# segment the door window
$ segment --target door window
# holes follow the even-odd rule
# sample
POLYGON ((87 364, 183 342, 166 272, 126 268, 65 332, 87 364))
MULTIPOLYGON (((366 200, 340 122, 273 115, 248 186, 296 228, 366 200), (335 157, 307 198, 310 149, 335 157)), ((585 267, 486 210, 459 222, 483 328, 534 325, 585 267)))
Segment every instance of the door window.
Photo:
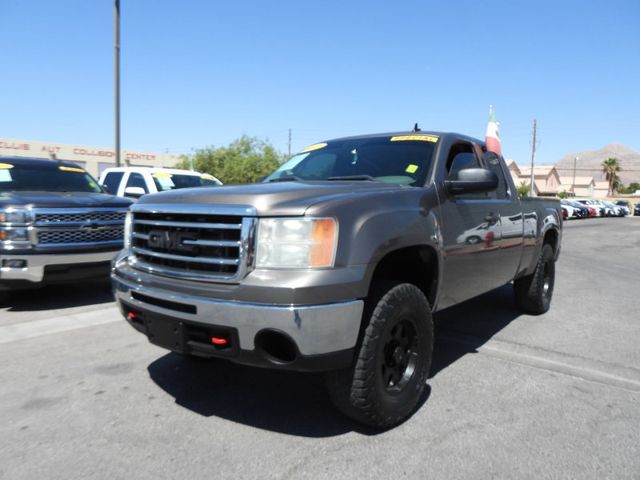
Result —
MULTIPOLYGON (((461 142, 453 145, 447 158, 447 178, 452 179, 457 178, 457 172, 467 168, 480 168, 481 166, 472 144, 465 142, 461 142)), ((461 199, 488 199, 488 193, 475 193, 473 194, 456 195, 456 198, 461 199)))
POLYGON ((126 186, 126 188, 131 187, 139 187, 144 189, 145 193, 149 193, 146 183, 142 174, 138 173, 130 173, 126 186))
POLYGON ((498 186, 496 190, 491 193, 492 197, 498 199, 510 199, 510 194, 501 160, 494 152, 485 152, 483 156, 485 167, 494 172, 498 179, 498 186))
POLYGON ((107 189, 108 192, 114 195, 118 194, 118 188, 122 179, 124 172, 109 172, 105 177, 103 184, 107 189))

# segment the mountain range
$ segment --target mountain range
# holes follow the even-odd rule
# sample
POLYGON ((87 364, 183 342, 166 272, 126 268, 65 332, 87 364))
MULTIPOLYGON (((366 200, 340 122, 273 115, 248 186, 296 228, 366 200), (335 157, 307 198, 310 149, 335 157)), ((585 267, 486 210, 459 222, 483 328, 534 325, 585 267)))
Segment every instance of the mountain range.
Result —
POLYGON ((640 182, 640 153, 622 144, 610 144, 598 150, 592 151, 584 151, 567 154, 558 161, 555 166, 561 176, 570 178, 573 174, 574 162, 575 157, 579 157, 576 163, 576 176, 593 176, 595 181, 602 181, 606 180, 602 168, 602 162, 609 158, 616 158, 620 161, 621 171, 618 175, 625 186, 632 182, 640 182))

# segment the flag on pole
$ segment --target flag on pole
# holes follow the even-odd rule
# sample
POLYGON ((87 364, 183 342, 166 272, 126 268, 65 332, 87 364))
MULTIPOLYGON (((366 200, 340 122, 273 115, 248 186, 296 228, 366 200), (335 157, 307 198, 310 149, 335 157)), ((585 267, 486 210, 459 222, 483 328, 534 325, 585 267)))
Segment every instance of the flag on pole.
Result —
POLYGON ((487 127, 486 132, 485 140, 487 151, 490 151, 502 156, 500 136, 499 135, 499 123, 497 122, 495 113, 492 104, 489 110, 489 118, 487 127))

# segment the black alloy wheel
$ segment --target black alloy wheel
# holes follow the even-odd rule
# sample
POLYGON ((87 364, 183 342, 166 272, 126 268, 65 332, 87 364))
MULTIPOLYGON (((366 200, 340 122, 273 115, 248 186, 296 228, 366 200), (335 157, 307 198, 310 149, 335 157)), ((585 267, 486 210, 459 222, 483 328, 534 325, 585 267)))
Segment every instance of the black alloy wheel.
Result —
POLYGON ((418 341, 415 328, 409 319, 402 319, 387 331, 383 340, 383 352, 380 358, 381 367, 380 370, 382 384, 388 393, 393 395, 401 392, 409 382, 416 369, 419 354, 418 349, 418 341))
POLYGON ((549 309, 553 293, 555 281, 555 256, 553 248, 548 244, 544 244, 537 263, 534 273, 514 280, 514 290, 516 303, 519 309, 523 310, 524 312, 537 315, 545 313, 549 309))
POLYGON ((378 429, 387 429, 400 424, 410 416, 419 404, 426 387, 426 381, 431 365, 433 349, 433 325, 430 305, 424 294, 417 286, 406 283, 387 284, 376 288, 366 302, 362 337, 356 348, 357 358, 352 366, 342 370, 326 373, 328 391, 335 406, 346 415, 359 422, 378 429))

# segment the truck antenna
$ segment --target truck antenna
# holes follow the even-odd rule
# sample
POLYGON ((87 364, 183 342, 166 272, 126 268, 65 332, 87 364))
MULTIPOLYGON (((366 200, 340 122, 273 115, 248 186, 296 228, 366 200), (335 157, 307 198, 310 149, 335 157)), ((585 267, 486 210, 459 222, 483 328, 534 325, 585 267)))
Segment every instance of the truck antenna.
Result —
POLYGON ((415 132, 419 132, 422 130, 419 127, 417 122, 416 122, 412 131, 415 132))

